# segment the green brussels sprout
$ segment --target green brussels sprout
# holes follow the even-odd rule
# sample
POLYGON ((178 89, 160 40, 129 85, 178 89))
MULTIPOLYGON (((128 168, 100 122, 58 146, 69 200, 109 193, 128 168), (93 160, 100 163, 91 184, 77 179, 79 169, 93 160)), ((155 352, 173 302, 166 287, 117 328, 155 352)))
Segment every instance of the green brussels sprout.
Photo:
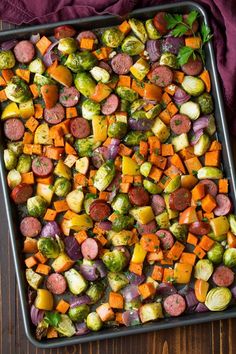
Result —
POLYGON ((140 297, 138 297, 130 301, 125 301, 125 304, 124 308, 126 311, 131 310, 137 310, 139 309, 141 305, 141 301, 140 297))
POLYGON ((93 304, 99 301, 103 295, 105 288, 104 284, 102 282, 98 282, 97 283, 93 283, 92 282, 86 293, 90 298, 91 300, 91 304, 93 304))
POLYGON ((187 237, 188 229, 186 225, 180 225, 177 221, 170 226, 170 230, 177 240, 185 242, 187 237))
POLYGON ((233 234, 236 234, 236 215, 232 214, 231 213, 228 217, 228 220, 230 225, 230 229, 233 234))
POLYGON ((157 302, 152 302, 154 303, 148 303, 141 306, 139 310, 141 322, 144 323, 162 318, 164 317, 163 315, 162 308, 162 304, 157 302))
POLYGON ((31 216, 36 217, 40 217, 44 215, 46 211, 47 207, 47 203, 45 199, 43 197, 39 196, 33 196, 27 200, 27 206, 28 214, 31 216))
POLYGON ((94 331, 98 331, 102 328, 103 324, 103 323, 100 318, 97 312, 92 312, 87 316, 86 323, 87 327, 91 330, 94 331))
POLYGON ((29 268, 30 269, 26 269, 25 273, 26 275, 26 279, 29 285, 35 290, 39 289, 38 288, 41 284, 44 278, 39 274, 33 271, 33 269, 29 268))
POLYGON ((102 35, 102 41, 105 45, 109 47, 114 48, 118 47, 120 45, 124 38, 124 34, 117 28, 115 27, 113 28, 109 28, 104 31, 102 35))
POLYGON ((74 321, 83 322, 81 321, 85 320, 89 313, 90 309, 88 305, 87 304, 83 304, 69 309, 68 314, 71 320, 74 321))
POLYGON ((60 252, 60 248, 56 240, 50 237, 42 237, 38 240, 37 245, 38 249, 45 257, 50 258, 57 258, 60 252))
POLYGON ((7 144, 7 148, 15 153, 16 156, 18 156, 22 154, 23 152, 23 145, 22 141, 18 142, 10 142, 7 144))
POLYGON ((236 248, 229 248, 226 250, 225 251, 223 255, 223 262, 227 267, 232 268, 236 266, 236 248))
POLYGON ((68 55, 72 53, 76 52, 77 48, 77 43, 75 39, 70 37, 65 37, 67 38, 62 38, 59 40, 58 49, 62 54, 68 54, 68 55))
POLYGON ((77 73, 77 74, 74 81, 76 87, 79 92, 86 97, 87 97, 91 96, 94 92, 95 90, 96 84, 92 77, 89 73, 83 72, 79 73, 77 73))
POLYGON ((144 110, 139 110, 137 111, 132 114, 132 118, 135 119, 147 119, 146 115, 146 111, 144 110))
POLYGON ((219 242, 215 242, 215 243, 207 253, 207 258, 212 262, 215 264, 220 264, 222 261, 223 254, 224 252, 224 248, 219 242))
POLYGON ((140 131, 129 131, 127 135, 123 138, 125 144, 129 146, 135 146, 139 145, 140 141, 142 140, 146 141, 147 139, 146 134, 140 131))
POLYGON ((223 178, 223 172, 219 168, 213 167, 203 167, 198 170, 197 178, 201 180, 202 179, 219 179, 223 178))
POLYGON ((215 241, 220 242, 224 241, 225 239, 226 241, 227 235, 225 234, 215 235, 214 232, 210 232, 209 231, 208 236, 215 241))
POLYGON ((120 213, 120 214, 124 214, 128 213, 132 206, 131 205, 127 194, 125 194, 121 193, 116 196, 112 203, 112 206, 113 210, 114 210, 120 213))
POLYGON ((127 54, 131 56, 135 56, 140 54, 145 48, 144 44, 138 39, 134 36, 132 35, 128 35, 124 40, 121 46, 122 51, 127 54))
POLYGON ((170 225, 168 212, 166 211, 162 211, 164 212, 156 216, 156 219, 155 217, 158 226, 159 226, 160 229, 169 229, 170 225))
POLYGON ((115 169, 114 162, 110 160, 109 160, 103 164, 97 171, 94 178, 94 187, 98 189, 100 191, 102 191, 106 189, 112 181, 115 175, 115 169))
POLYGON ((122 229, 122 231, 117 232, 110 230, 107 234, 107 240, 114 246, 129 246, 131 238, 132 238, 132 231, 122 229))
POLYGON ((162 191, 162 189, 155 183, 147 179, 144 179, 143 181, 143 185, 146 190, 151 194, 160 194, 162 191))
POLYGON ((48 77, 42 75, 38 73, 37 72, 34 76, 34 80, 33 81, 36 85, 41 86, 46 85, 55 84, 55 81, 52 79, 48 77))
POLYGON ((200 279, 206 281, 208 281, 212 274, 214 270, 214 268, 212 262, 208 259, 200 259, 196 264, 194 268, 194 276, 196 279, 200 279))
POLYGON ((71 190, 71 182, 67 179, 63 177, 61 177, 57 179, 54 184, 54 193, 59 197, 63 197, 67 196, 67 195, 71 190))
POLYGON ((210 311, 222 311, 226 309, 230 302, 232 297, 232 293, 231 292, 228 288, 224 287, 215 287, 208 292, 206 299, 205 304, 210 311))
POLYGON ((200 108, 199 104, 192 101, 188 101, 188 102, 183 103, 180 108, 180 113, 183 114, 187 115, 191 120, 196 120, 200 115, 200 108))
POLYGON ((147 41, 148 37, 146 30, 143 23, 140 20, 133 18, 128 21, 131 28, 131 29, 138 38, 144 43, 147 41))
POLYGON ((123 122, 119 121, 118 121, 110 124, 108 130, 108 136, 112 138, 122 139, 126 134, 127 130, 127 124, 123 122))
POLYGON ((90 120, 92 120, 92 117, 100 114, 100 104, 96 102, 89 99, 87 99, 83 101, 82 106, 82 116, 87 119, 90 120))
POLYGON ((208 135, 204 133, 200 138, 196 144, 194 146, 194 154, 197 156, 201 156, 205 154, 209 147, 211 142, 209 137, 208 135))
POLYGON ((148 162, 144 162, 140 167, 140 172, 144 177, 148 177, 148 176, 150 172, 152 167, 152 163, 148 162))
POLYGON ((89 138, 78 139, 75 141, 75 145, 76 149, 77 150, 80 157, 88 157, 92 156, 92 152, 102 143, 98 142, 95 142, 93 137, 87 137, 89 138))
POLYGON ((13 52, 9 50, 5 51, 0 51, 0 70, 6 69, 10 69, 14 67, 15 65, 15 58, 13 52))
POLYGON ((95 64, 97 63, 97 59, 92 53, 88 51, 83 51, 85 52, 79 52, 73 53, 68 56, 66 61, 65 64, 69 69, 76 73, 79 72, 92 69, 95 64))
POLYGON ((102 260, 107 268, 112 272, 118 272, 122 271, 127 264, 127 259, 123 252, 120 251, 115 249, 116 250, 106 252, 102 257, 102 260))
POLYGON ((205 129, 205 130, 211 137, 214 133, 215 135, 216 129, 215 119, 213 115, 212 114, 208 116, 208 125, 205 129))
POLYGON ((94 66, 90 71, 91 74, 94 79, 99 82, 100 80, 103 83, 108 83, 110 79, 110 75, 108 71, 103 68, 102 68, 98 66, 94 66))
POLYGON ((39 322, 36 328, 35 335, 37 340, 41 341, 43 337, 46 337, 48 331, 49 325, 49 323, 45 320, 43 318, 43 320, 39 322))
POLYGON ((120 102, 120 110, 121 112, 125 112, 129 111, 130 107, 130 102, 125 99, 121 99, 120 102))
POLYGON ((174 69, 178 69, 179 65, 178 64, 177 57, 173 54, 169 52, 166 52, 162 54, 159 60, 159 64, 162 65, 164 65, 170 67, 174 69))
POLYGON ((192 76, 185 76, 183 81, 182 84, 183 89, 189 94, 193 96, 197 96, 201 95, 204 91, 205 87, 204 83, 200 78, 192 76))
POLYGON ((211 114, 213 112, 214 108, 213 100, 211 95, 209 93, 205 92, 197 98, 197 102, 200 106, 200 107, 202 114, 211 114))
POLYGON ((7 170, 11 170, 15 168, 17 163, 17 157, 15 153, 12 150, 6 149, 4 151, 4 161, 5 167, 7 170))
POLYGON ((68 315, 62 314, 59 316, 61 317, 59 323, 58 321, 58 325, 55 328, 58 332, 60 334, 67 337, 71 337, 76 334, 75 328, 71 320, 68 315))
POLYGON ((30 171, 31 169, 32 161, 30 155, 28 155, 22 154, 21 156, 20 154, 18 161, 17 166, 16 168, 18 172, 22 173, 26 173, 30 171))
POLYGON ((27 101, 30 99, 31 95, 30 91, 28 86, 24 80, 17 76, 13 76, 11 80, 8 83, 6 89, 5 87, 5 91, 7 98, 14 102, 18 103, 22 103, 27 101))
POLYGON ((37 58, 35 59, 29 64, 28 68, 30 72, 35 73, 42 74, 44 73, 46 69, 44 64, 42 60, 43 59, 37 58))
POLYGON ((160 38, 161 36, 160 34, 155 27, 153 23, 153 20, 152 19, 148 19, 145 23, 146 30, 148 35, 149 39, 155 40, 160 38))
POLYGON ((11 169, 13 170, 10 170, 7 176, 7 180, 8 186, 12 189, 16 186, 20 184, 22 180, 21 174, 15 169, 11 169))
POLYGON ((78 189, 76 189, 71 191, 71 192, 67 194, 66 199, 66 201, 68 205, 69 209, 76 213, 79 213, 82 209, 83 202, 84 198, 84 194, 82 188, 78 189))
POLYGON ((179 175, 175 175, 177 176, 173 177, 166 187, 165 186, 164 193, 171 193, 178 189, 179 187, 180 189, 181 183, 181 176, 179 175))
POLYGON ((88 193, 85 195, 84 202, 84 207, 86 214, 88 214, 89 216, 90 212, 90 206, 95 199, 97 199, 97 195, 95 194, 88 193))
POLYGON ((112 230, 116 231, 118 232, 123 230, 124 229, 129 229, 133 228, 134 222, 134 218, 132 216, 124 215, 121 214, 121 215, 114 220, 112 226, 112 230))
POLYGON ((133 101, 131 105, 130 106, 130 114, 133 115, 133 113, 134 113, 139 110, 143 108, 142 107, 146 105, 146 101, 143 99, 138 99, 134 101, 133 101))
POLYGON ((87 282, 84 278, 76 269, 72 268, 67 271, 64 274, 68 284, 69 289, 73 295, 78 295, 86 290, 87 286, 87 282))
POLYGON ((153 119, 157 117, 160 113, 162 109, 162 106, 159 104, 156 105, 148 111, 146 113, 146 118, 149 119, 153 119))
POLYGON ((138 93, 131 89, 127 87, 121 86, 119 86, 116 90, 116 92, 121 99, 123 99, 127 100, 127 101, 132 103, 134 101, 138 99, 138 93))
POLYGON ((129 281, 125 275, 124 273, 114 272, 109 272, 107 276, 108 278, 109 286, 111 287, 112 291, 117 292, 126 286, 129 282, 129 281))

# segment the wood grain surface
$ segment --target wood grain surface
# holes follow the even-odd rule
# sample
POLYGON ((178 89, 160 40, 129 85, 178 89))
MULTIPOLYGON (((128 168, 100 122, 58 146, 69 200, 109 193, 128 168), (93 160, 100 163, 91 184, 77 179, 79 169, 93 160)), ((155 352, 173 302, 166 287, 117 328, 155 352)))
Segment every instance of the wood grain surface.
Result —
MULTIPOLYGON (((57 349, 45 350, 35 348, 27 339, 24 332, 23 323, 17 287, 10 243, 6 221, 5 211, 2 202, 0 205, 0 354, 236 354, 236 319, 212 322, 208 323, 184 327, 153 332, 114 339, 93 342, 86 344, 61 348, 57 349)), ((10 28, 10 25, 0 23, 0 30, 10 28)), ((236 141, 232 142, 235 160, 236 160, 236 141)), ((3 201, 2 191, 0 187, 0 201, 3 201)))

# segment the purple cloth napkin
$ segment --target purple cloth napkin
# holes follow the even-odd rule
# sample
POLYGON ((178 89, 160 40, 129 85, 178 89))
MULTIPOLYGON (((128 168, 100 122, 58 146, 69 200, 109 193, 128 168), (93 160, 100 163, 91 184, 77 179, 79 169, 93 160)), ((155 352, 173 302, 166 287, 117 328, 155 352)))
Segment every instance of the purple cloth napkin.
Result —
MULTIPOLYGON (((167 0, 39 0, 0 0, 0 19, 7 22, 19 25, 25 24, 50 23, 58 21, 110 13, 124 15, 136 8, 168 3, 167 0)), ((223 92, 225 97, 227 117, 231 121, 236 113, 236 47, 235 43, 236 33, 236 11, 235 0, 201 0, 196 2, 204 6, 208 13, 214 34, 214 43, 219 73, 222 80, 223 92)), ((234 129, 236 134, 236 119, 234 119, 234 129)), ((178 0, 168 2, 175 4, 178 0)))

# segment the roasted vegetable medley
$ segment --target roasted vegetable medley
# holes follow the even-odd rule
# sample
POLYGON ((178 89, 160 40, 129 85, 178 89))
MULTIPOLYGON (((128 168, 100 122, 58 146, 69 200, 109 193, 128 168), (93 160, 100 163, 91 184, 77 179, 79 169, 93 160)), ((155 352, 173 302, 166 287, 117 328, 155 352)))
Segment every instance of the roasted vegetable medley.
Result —
POLYGON ((25 256, 25 273, 29 288, 29 300, 30 312, 37 339, 81 335, 107 327, 131 326, 192 312, 221 311, 234 304, 236 296, 235 270, 236 266, 236 217, 233 213, 228 180, 224 175, 221 164, 222 145, 215 137, 216 128, 210 74, 205 66, 204 45, 212 37, 209 28, 201 23, 198 12, 192 11, 184 15, 158 12, 154 18, 143 21, 132 17, 118 26, 97 31, 83 31, 79 33, 70 26, 56 27, 52 38, 37 34, 28 39, 1 43, 0 55, 0 101, 2 105, 1 122, 6 139, 4 158, 10 195, 20 212, 19 232, 25 256))

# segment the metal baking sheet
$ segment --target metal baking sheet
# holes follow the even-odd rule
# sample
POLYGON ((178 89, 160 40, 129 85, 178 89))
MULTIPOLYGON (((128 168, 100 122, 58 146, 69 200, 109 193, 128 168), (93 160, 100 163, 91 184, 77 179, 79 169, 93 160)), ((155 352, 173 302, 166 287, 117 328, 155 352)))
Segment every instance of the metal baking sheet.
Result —
MULTIPOLYGON (((168 318, 155 322, 127 328, 105 328, 97 333, 90 333, 84 336, 79 337, 51 339, 47 340, 37 341, 34 336, 34 328, 31 323, 29 309, 27 302, 27 285, 24 274, 24 264, 21 249, 21 241, 15 220, 17 217, 15 208, 9 197, 9 192, 6 180, 6 174, 3 159, 3 154, 4 144, 2 131, 1 130, 0 141, 0 163, 1 183, 2 187, 12 249, 17 280, 23 317, 23 321, 26 334, 28 338, 35 346, 43 348, 51 348, 77 344, 87 342, 159 330, 163 329, 207 322, 211 321, 236 317, 236 307, 227 310, 222 312, 214 312, 187 314, 177 318, 168 318)), ((219 83, 217 68, 212 43, 210 42, 205 46, 206 56, 206 67, 210 72, 212 84, 212 93, 215 103, 215 115, 217 126, 217 135, 223 146, 223 152, 222 160, 225 162, 223 167, 225 175, 230 180, 230 194, 235 208, 236 206, 236 179, 233 160, 223 102, 221 90, 219 83)), ((18 39, 29 38, 30 35, 36 33, 51 35, 54 28, 60 25, 67 24, 73 25, 77 30, 96 29, 120 24, 124 18, 117 16, 109 15, 107 16, 100 16, 81 19, 21 28, 0 32, 0 42, 10 39, 18 39)), ((127 17, 135 17, 144 20, 154 16, 157 11, 164 10, 171 12, 175 12, 186 13, 195 9, 201 14, 201 20, 208 24, 208 17, 206 11, 199 4, 192 2, 180 2, 182 3, 150 7, 136 10, 129 14, 127 17)))

